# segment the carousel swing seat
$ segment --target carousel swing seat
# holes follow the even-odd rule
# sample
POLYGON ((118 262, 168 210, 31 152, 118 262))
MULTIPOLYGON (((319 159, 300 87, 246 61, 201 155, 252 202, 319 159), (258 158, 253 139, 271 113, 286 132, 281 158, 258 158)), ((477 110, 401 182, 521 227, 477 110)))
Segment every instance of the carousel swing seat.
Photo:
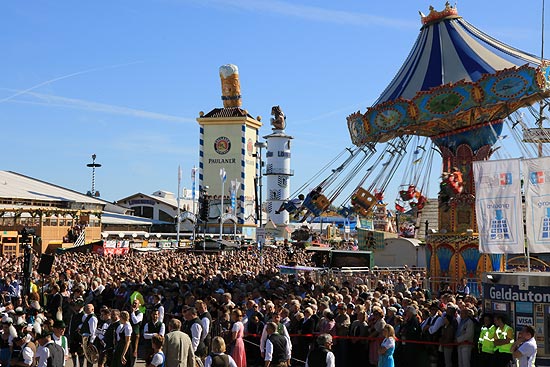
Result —
POLYGON ((399 191, 399 193, 401 200, 406 201, 412 200, 414 198, 417 191, 416 190, 416 186, 414 185, 409 185, 407 189, 399 191))
POLYGON ((327 209, 330 205, 330 201, 323 194, 317 193, 313 196, 311 193, 306 196, 303 203, 303 206, 316 217, 321 215, 321 213, 327 209))
POLYGON ((351 203, 354 210, 359 214, 363 216, 370 214, 373 207, 377 202, 377 198, 369 192, 363 188, 359 187, 356 191, 351 198, 351 203))

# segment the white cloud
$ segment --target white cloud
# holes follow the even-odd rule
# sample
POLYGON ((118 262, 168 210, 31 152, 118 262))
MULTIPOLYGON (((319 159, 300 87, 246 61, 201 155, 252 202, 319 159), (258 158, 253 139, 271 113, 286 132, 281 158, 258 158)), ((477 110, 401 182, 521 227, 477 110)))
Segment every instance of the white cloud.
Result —
POLYGON ((351 12, 297 4, 288 2, 273 0, 201 0, 195 2, 204 6, 208 4, 223 7, 228 7, 248 11, 271 13, 322 22, 363 26, 380 26, 398 28, 418 28, 418 22, 408 21, 392 18, 377 16, 364 13, 351 12))

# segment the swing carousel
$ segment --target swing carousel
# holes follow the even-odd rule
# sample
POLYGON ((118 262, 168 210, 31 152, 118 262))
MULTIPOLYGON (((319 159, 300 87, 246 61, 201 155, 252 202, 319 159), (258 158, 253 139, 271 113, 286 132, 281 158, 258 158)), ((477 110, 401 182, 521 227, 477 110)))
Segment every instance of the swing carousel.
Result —
POLYGON ((434 153, 442 158, 442 171, 438 197, 439 219, 439 232, 426 236, 429 271, 433 289, 438 289, 441 280, 456 286, 460 278, 467 278, 475 294, 482 271, 502 271, 506 263, 502 254, 481 254, 478 250, 477 228, 475 214, 475 191, 472 166, 473 162, 499 156, 499 148, 507 148, 503 140, 510 137, 516 140, 524 156, 542 154, 524 141, 522 133, 532 127, 524 119, 524 111, 538 119, 532 126, 542 127, 542 106, 539 111, 532 105, 545 102, 550 95, 549 69, 545 60, 511 47, 487 35, 460 17, 456 8, 447 3, 442 11, 437 11, 431 7, 428 15, 421 14, 421 29, 412 50, 399 71, 374 104, 364 114, 358 111, 347 117, 347 124, 354 147, 345 149, 318 174, 297 190, 300 192, 328 170, 330 174, 305 196, 301 209, 295 216, 302 221, 319 216, 351 185, 355 187, 342 201, 340 212, 343 216, 352 215, 385 219, 388 212, 383 195, 389 183, 402 176, 401 188, 395 202, 395 212, 410 211, 420 213, 428 201, 427 195, 434 153))

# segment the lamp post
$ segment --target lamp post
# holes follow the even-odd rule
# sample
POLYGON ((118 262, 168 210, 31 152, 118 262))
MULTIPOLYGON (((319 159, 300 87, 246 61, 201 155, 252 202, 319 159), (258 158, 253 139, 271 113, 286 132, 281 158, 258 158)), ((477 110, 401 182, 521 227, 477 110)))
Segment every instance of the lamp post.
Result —
POLYGON ((220 228, 219 239, 222 240, 223 228, 223 215, 224 209, 223 211, 224 199, 224 185, 227 178, 227 176, 226 172, 224 168, 221 168, 220 171, 221 187, 221 195, 220 216, 220 228))
POLYGON ((178 166, 178 174, 177 195, 177 207, 176 222, 177 222, 176 226, 177 232, 176 239, 177 243, 177 247, 179 247, 180 243, 180 225, 181 221, 180 214, 180 197, 181 187, 180 189, 181 183, 181 179, 182 175, 181 166, 178 166))
MULTIPOLYGON (((195 192, 196 182, 196 174, 197 168, 193 167, 191 172, 192 186, 192 211, 196 219, 196 196, 195 192)), ((196 235, 196 228, 197 222, 196 220, 193 224, 193 242, 191 243, 194 243, 196 235)))
POLYGON ((259 169, 258 178, 259 194, 258 192, 259 198, 259 223, 261 228, 263 225, 263 215, 262 204, 263 206, 262 189, 263 185, 262 180, 263 182, 262 175, 263 164, 262 155, 262 150, 263 148, 267 148, 267 143, 259 141, 255 143, 255 146, 258 150, 257 158, 259 161, 259 169))
MULTIPOLYGON (((255 144, 255 146, 258 150, 256 157, 259 161, 259 168, 258 181, 259 191, 258 195, 259 201, 259 211, 258 215, 259 219, 259 227, 263 229, 263 202, 262 193, 263 189, 262 176, 263 163, 262 158, 262 149, 267 147, 267 143, 258 141, 255 144)), ((265 238, 264 236, 259 244, 260 248, 260 262, 263 266, 263 247, 265 238)))
POLYGON ((88 167, 92 168, 92 172, 91 187, 90 196, 94 197, 95 195, 96 197, 95 186, 95 169, 101 167, 102 165, 98 163, 95 162, 97 156, 95 155, 97 154, 93 154, 92 157, 92 163, 87 164, 87 168, 88 167))

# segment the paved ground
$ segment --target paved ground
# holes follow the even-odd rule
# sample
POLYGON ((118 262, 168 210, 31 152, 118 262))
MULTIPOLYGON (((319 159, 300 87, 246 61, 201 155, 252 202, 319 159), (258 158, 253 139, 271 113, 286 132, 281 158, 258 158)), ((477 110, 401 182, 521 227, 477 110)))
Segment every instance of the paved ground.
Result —
MULTIPOLYGON (((142 358, 138 358, 138 359, 135 364, 134 367, 145 367, 145 362, 142 358)), ((69 358, 65 367, 74 367, 71 359, 69 358)), ((93 366, 96 367, 97 367, 97 364, 93 366)), ((86 367, 86 364, 85 365, 86 367)))

